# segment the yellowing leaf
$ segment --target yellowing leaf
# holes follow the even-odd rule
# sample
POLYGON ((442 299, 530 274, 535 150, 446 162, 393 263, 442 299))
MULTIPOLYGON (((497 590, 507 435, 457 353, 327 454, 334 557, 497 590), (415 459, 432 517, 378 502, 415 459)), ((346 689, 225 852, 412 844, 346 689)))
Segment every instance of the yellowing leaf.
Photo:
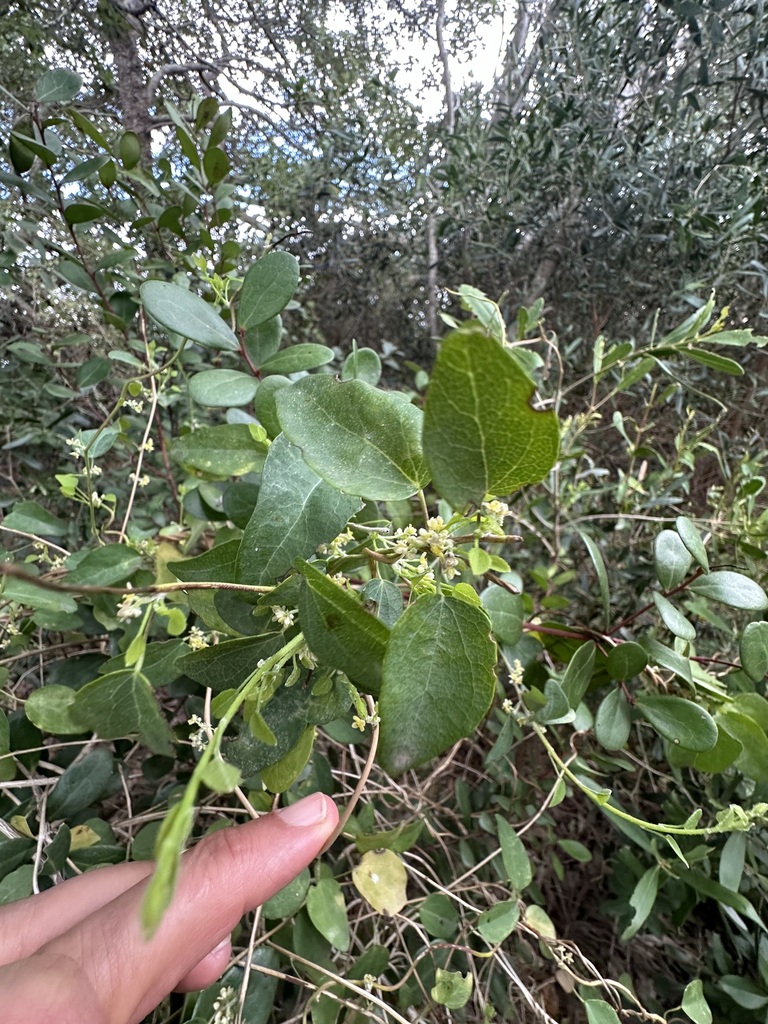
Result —
POLYGON ((406 902, 407 873, 401 858, 391 850, 368 851, 362 858, 360 864, 353 869, 352 876, 353 882, 360 895, 379 913, 394 915, 401 911, 406 902))

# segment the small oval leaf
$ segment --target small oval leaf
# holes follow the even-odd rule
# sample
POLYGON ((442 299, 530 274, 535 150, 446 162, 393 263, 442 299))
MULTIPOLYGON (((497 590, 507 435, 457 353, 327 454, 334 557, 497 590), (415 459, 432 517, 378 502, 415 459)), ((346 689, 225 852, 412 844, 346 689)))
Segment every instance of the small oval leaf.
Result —
POLYGON ((636 700, 636 705, 640 713, 665 739, 688 750, 703 752, 709 751, 715 746, 718 736, 717 727, 714 720, 705 709, 689 700, 674 696, 648 695, 639 695, 636 700))

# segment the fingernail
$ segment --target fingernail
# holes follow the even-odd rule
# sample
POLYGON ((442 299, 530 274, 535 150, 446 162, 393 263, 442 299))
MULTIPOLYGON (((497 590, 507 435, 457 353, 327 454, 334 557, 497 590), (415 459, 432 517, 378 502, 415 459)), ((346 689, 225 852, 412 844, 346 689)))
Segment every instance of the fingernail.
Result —
POLYGON ((217 954, 225 950, 229 951, 231 944, 231 937, 228 933, 227 936, 218 944, 214 948, 209 955, 217 954))
POLYGON ((286 807, 280 808, 277 812, 283 822, 291 826, 302 827, 319 824, 327 817, 327 806, 325 798, 322 793, 316 793, 286 807))

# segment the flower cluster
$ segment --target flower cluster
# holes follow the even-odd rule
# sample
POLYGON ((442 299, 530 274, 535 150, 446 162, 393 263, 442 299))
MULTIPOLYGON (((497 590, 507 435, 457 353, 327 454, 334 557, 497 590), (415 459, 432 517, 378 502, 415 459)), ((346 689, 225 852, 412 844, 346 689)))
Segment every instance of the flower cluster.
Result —
POLYGON ((326 555, 332 557, 339 557, 345 554, 345 546, 354 538, 351 530, 347 529, 336 537, 328 544, 323 544, 319 546, 318 550, 320 554, 326 555))
POLYGON ((187 720, 189 725, 196 727, 196 731, 190 734, 189 738, 193 749, 202 752, 208 744, 208 736, 205 724, 201 716, 194 714, 187 720))
POLYGON ((20 636, 20 631, 13 622, 7 622, 5 625, 5 635, 0 644, 0 651, 3 651, 10 647, 14 638, 20 636))
POLYGON ((280 606, 274 606, 272 609, 272 619, 284 629, 288 628, 294 624, 296 611, 280 606))
POLYGON ((123 404, 139 415, 143 410, 144 404, 142 400, 132 398, 127 398, 123 404))
POLYGON ((418 529, 410 525, 395 532, 393 551, 398 557, 392 568, 406 578, 424 579, 431 570, 428 564, 429 557, 436 559, 443 575, 448 581, 458 573, 458 558, 455 552, 454 541, 449 532, 449 528, 444 522, 441 515, 428 519, 426 527, 418 529))
POLYGON ((145 474, 139 477, 133 472, 129 474, 129 478, 132 482, 136 481, 139 487, 146 487, 150 483, 150 479, 149 475, 145 474))
POLYGON ((192 652, 195 652, 209 647, 209 639, 203 631, 198 626, 193 626, 190 631, 186 639, 187 644, 192 652))
POLYGON ((213 1016, 211 1019, 211 1024, 233 1024, 236 1018, 237 1002, 237 994, 234 988, 230 986, 225 986, 220 991, 213 1003, 213 1016))
POLYGON ((85 457, 86 450, 86 446, 82 439, 76 436, 73 436, 67 440, 67 444, 70 449, 70 456, 76 460, 78 460, 85 457))
POLYGON ((162 593, 143 595, 131 593, 131 584, 129 583, 127 592, 117 607, 116 616, 119 621, 124 622, 128 622, 142 616, 144 607, 148 605, 155 604, 159 605, 164 602, 166 595, 162 593))

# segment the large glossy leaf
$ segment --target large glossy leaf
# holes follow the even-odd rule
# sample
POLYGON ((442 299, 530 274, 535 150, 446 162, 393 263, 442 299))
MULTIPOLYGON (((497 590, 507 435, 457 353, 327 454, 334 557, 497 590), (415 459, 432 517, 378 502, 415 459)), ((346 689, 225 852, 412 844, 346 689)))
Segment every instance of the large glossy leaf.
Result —
POLYGON ((213 407, 236 407, 246 405, 253 401, 260 382, 254 377, 237 370, 223 369, 205 370, 195 375, 189 380, 189 393, 192 399, 202 405, 213 407))
POLYGON ((298 284, 299 276, 298 261, 290 254, 283 251, 273 251, 254 263, 246 273, 241 291, 238 312, 238 326, 246 330, 260 325, 275 317, 289 302, 298 284))
POLYGON ((490 636, 490 625, 487 615, 481 608, 462 601, 436 594, 418 598, 408 607, 393 628, 384 661, 380 700, 381 722, 379 758, 386 771, 397 775, 441 753, 461 738, 471 735, 490 707, 495 687, 494 667, 497 649, 490 636))
POLYGON ((344 494, 329 485, 308 466, 298 449, 280 434, 270 448, 264 467, 258 502, 244 533, 238 557, 238 578, 244 582, 256 585, 274 581, 291 567, 297 557, 308 558, 320 544, 329 542, 340 533, 351 516, 363 506, 357 497, 344 494))
POLYGON ((307 377, 276 395, 277 410, 283 430, 289 440, 300 448, 307 463, 333 486, 348 493, 376 500, 399 500, 410 496, 428 482, 428 472, 421 448, 421 412, 401 396, 380 391, 358 380, 339 382, 327 374, 307 377))
POLYGON ((299 614, 301 626, 311 650, 326 664, 342 671, 365 692, 378 696, 381 684, 382 663, 390 632, 384 623, 364 609, 358 600, 308 563, 300 563, 299 568, 306 581, 299 600, 299 614))
POLYGON ((636 706, 641 715, 667 740, 688 750, 704 752, 714 747, 718 737, 717 727, 714 720, 705 709, 689 700, 675 696, 641 694, 636 699, 636 706))
POLYGON ((167 330, 209 348, 233 351, 238 351, 240 346, 234 333, 221 317, 216 309, 199 296, 175 284, 159 281, 147 281, 140 287, 140 295, 147 313, 154 321, 167 330))
POLYGON ((455 507, 460 508, 471 502, 479 503, 487 492, 504 496, 526 484, 540 481, 554 465, 559 452, 559 426, 555 412, 534 410, 531 405, 535 389, 534 384, 509 352, 482 331, 457 331, 447 336, 441 345, 426 397, 424 420, 424 450, 437 490, 455 507))
POLYGON ((691 585, 690 589, 700 595, 738 609, 756 612, 768 610, 768 597, 762 587, 744 575, 730 570, 718 570, 696 579, 691 585))
POLYGON ((150 683, 142 673, 131 670, 119 670, 100 677, 80 688, 70 710, 71 717, 85 729, 91 730, 104 739, 114 739, 137 734, 142 743, 156 754, 170 754, 172 750, 172 734, 164 716, 160 711, 150 683))
POLYGON ((621 680, 627 680, 638 674, 645 669, 648 661, 648 656, 645 650, 638 644, 632 641, 628 641, 614 647, 609 651, 606 662, 606 668, 612 679, 621 680))
POLYGON ((178 438, 172 443, 171 454, 182 465, 221 477, 240 476, 262 469, 267 451, 267 446, 264 442, 255 440, 249 426, 245 424, 227 424, 200 428, 178 438))

